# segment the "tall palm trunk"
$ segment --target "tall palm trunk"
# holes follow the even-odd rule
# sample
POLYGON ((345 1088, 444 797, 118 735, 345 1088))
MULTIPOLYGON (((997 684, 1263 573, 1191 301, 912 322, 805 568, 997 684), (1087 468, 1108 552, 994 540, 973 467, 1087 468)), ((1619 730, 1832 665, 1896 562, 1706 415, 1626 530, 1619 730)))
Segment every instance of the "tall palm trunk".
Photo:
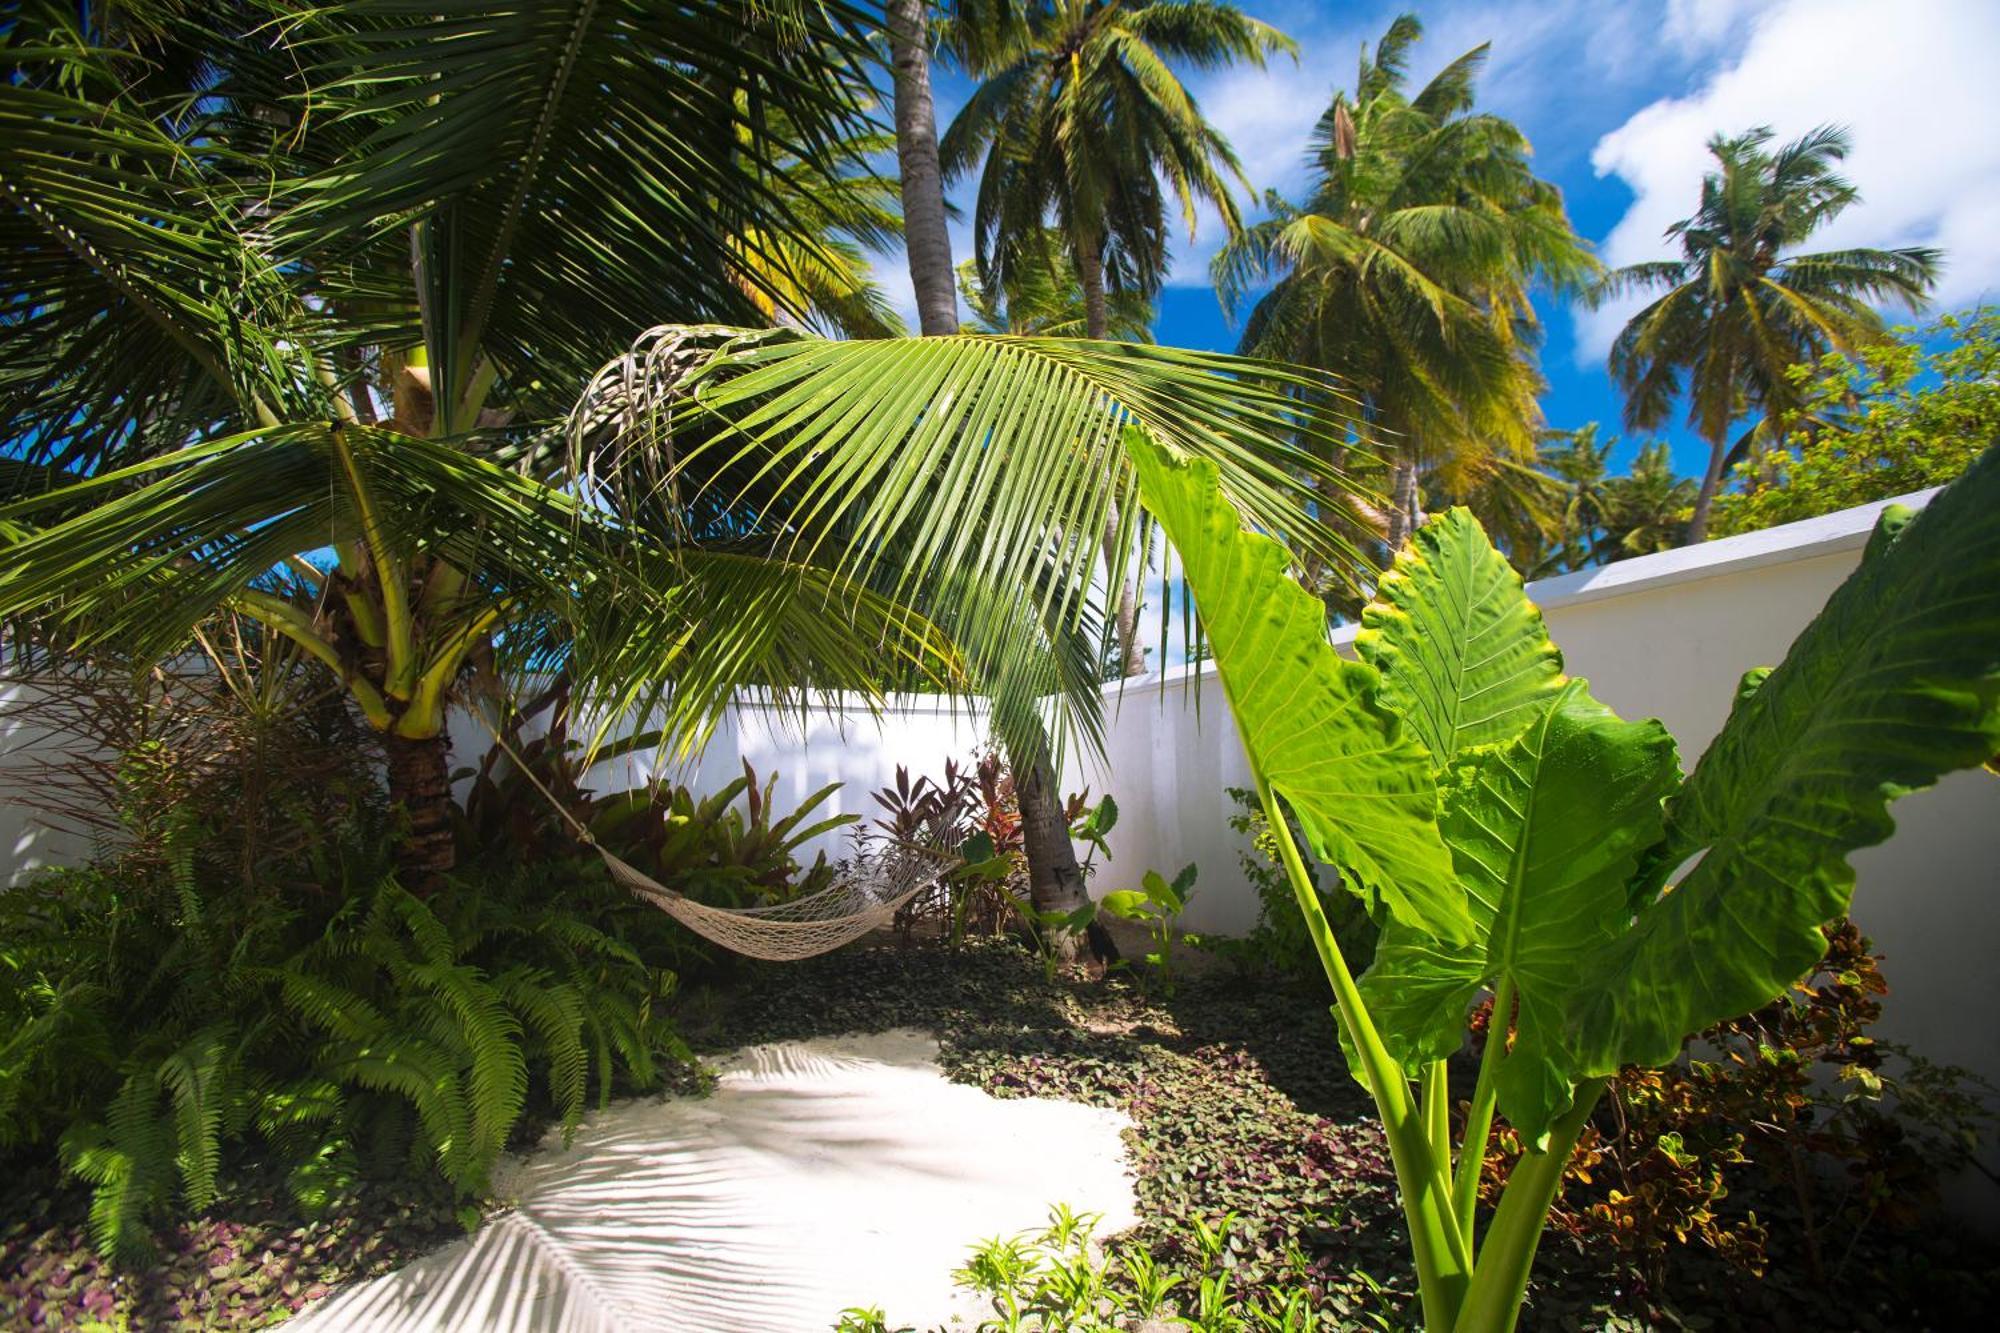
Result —
POLYGON ((958 332, 958 317, 950 243, 947 227, 929 65, 927 0, 885 0, 886 24, 893 66, 894 109, 906 246, 922 331, 926 337, 958 332))
MULTIPOLYGON (((948 237, 944 228, 944 199, 930 89, 925 0, 887 0, 886 9, 894 75, 896 126, 908 263, 918 300, 922 334, 935 336, 957 333, 956 298, 948 237)), ((1049 763, 1046 736, 1040 736, 1030 748, 1011 746, 1009 755, 1022 822, 1024 851, 1029 865, 1031 903, 1040 911, 1068 911, 1082 904, 1085 894, 1083 879, 1064 817, 1056 777, 1049 763)))
POLYGON ((1710 456, 1696 497, 1684 544, 1695 545, 1705 541, 1713 502, 1719 490, 1727 451, 1724 442, 1718 440, 1710 442, 1710 456))
MULTIPOLYGON (((1015 794, 1021 817, 1022 842, 1029 869, 1031 904, 1040 912, 1069 913, 1089 901, 1085 881, 1074 850, 1056 776, 1046 756, 1046 745, 1036 746, 1041 752, 1031 757, 1016 748, 1009 755, 1015 778, 1015 794)), ((1079 937, 1070 935, 1053 941, 1060 953, 1074 958, 1079 937)))
MULTIPOLYGON (((1100 243, 1094 238, 1079 232, 1072 240, 1084 303, 1086 334, 1092 340, 1104 340, 1108 335, 1108 308, 1100 243)), ((1138 631, 1135 579, 1128 577, 1119 586, 1114 625, 1121 654, 1121 673, 1128 678, 1146 673, 1145 653, 1138 631)), ((1108 507, 1102 539, 1106 576, 1111 577, 1117 564, 1120 515, 1115 501, 1108 507)))

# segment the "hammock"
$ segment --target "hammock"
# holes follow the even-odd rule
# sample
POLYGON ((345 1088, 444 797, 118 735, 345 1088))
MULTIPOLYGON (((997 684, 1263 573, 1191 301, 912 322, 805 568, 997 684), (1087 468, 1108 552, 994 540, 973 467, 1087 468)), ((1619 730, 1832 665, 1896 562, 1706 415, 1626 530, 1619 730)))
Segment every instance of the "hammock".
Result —
POLYGON ((712 942, 743 955, 773 961, 794 961, 828 952, 887 925, 905 905, 932 885, 955 859, 947 854, 913 844, 893 843, 881 854, 859 857, 840 866, 833 886, 792 901, 760 907, 729 909, 701 903, 657 882, 587 838, 617 882, 712 942))
POLYGON ((581 842, 597 853, 616 882, 712 942, 742 955, 773 961, 795 961, 831 951, 888 925, 904 906, 935 883, 958 858, 941 850, 899 840, 889 840, 884 851, 860 855, 838 866, 832 886, 791 901, 751 908, 722 908, 699 902, 653 879, 598 844, 591 831, 556 798, 491 725, 470 709, 518 770, 540 792, 581 842))

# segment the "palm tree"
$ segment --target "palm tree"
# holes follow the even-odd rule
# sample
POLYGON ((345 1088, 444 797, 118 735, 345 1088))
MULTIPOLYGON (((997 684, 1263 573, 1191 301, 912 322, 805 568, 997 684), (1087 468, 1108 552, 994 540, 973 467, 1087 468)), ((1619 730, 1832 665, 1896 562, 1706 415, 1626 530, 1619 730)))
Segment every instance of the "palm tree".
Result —
MULTIPOLYGON (((683 22, 553 18, 539 7, 442 17, 339 9, 292 15, 275 37, 249 5, 231 29, 175 5, 44 12, 10 30, 19 77, 0 90, 7 338, 0 397, 23 460, 46 470, 16 472, 0 605, 84 646, 123 639, 153 657, 173 652, 218 607, 250 617, 327 664, 384 743, 391 794, 410 820, 402 861, 421 876, 451 865, 444 706, 468 670, 528 651, 558 623, 570 653, 598 651, 566 609, 583 589, 618 586, 624 633, 652 645, 646 673, 680 675, 706 651, 657 633, 758 596, 791 642, 768 668, 854 676, 862 664, 833 628, 811 629, 840 583, 828 573, 639 544, 601 512, 502 463, 518 457, 608 351, 605 329, 643 324, 663 297, 707 318, 754 319, 808 282, 767 239, 785 229, 794 211, 783 166, 827 180, 848 173, 836 146, 864 127, 854 97, 866 81, 855 34, 821 23, 809 60, 792 21, 752 20, 698 3, 683 22)), ((587 628, 614 634, 619 615, 587 628)))
MULTIPOLYGON (((979 278, 976 263, 969 259, 958 266, 958 290, 973 318, 967 329, 984 333, 1074 338, 1087 336, 1087 320, 1081 284, 1067 255, 1052 244, 1047 268, 1031 269, 1020 275, 1015 288, 1005 293, 989 289, 979 278)), ((1106 294, 1106 337, 1116 341, 1153 342, 1154 304, 1135 291, 1117 291, 1106 294)))
POLYGON ((1610 455, 1619 443, 1616 436, 1600 439, 1598 423, 1590 422, 1572 431, 1546 430, 1538 447, 1537 466, 1552 482, 1557 494, 1557 508, 1543 548, 1532 559, 1519 563, 1524 576, 1532 579, 1573 571, 1599 562, 1598 543, 1610 501, 1606 490, 1610 455))
POLYGON ((1682 544, 1690 512, 1697 500, 1698 488, 1693 479, 1679 475, 1673 467, 1669 444, 1656 440, 1643 445, 1627 473, 1604 482, 1604 509, 1597 558, 1608 561, 1672 549, 1682 544))
MULTIPOLYGON (((1261 66, 1269 53, 1297 51, 1290 38, 1216 0, 1166 0, 1138 5, 1111 0, 966 0, 943 30, 943 43, 980 82, 943 137, 939 152, 947 182, 978 171, 974 232, 978 273, 985 289, 1013 295, 1052 271, 1059 241, 1082 286, 1085 336, 1099 340, 1109 335, 1111 292, 1152 300, 1168 268, 1168 194, 1193 236, 1198 205, 1207 202, 1233 234, 1241 223, 1226 177, 1249 185, 1232 150, 1173 72, 1172 61, 1208 68, 1244 59, 1261 66)), ((1134 585, 1120 587, 1116 627, 1127 676, 1145 673, 1134 585)), ((1103 538, 1107 549, 1135 538, 1114 512, 1103 538)))
POLYGON ((1768 127, 1709 142, 1718 168, 1705 176, 1696 214, 1667 228, 1682 258, 1631 265, 1610 274, 1594 296, 1600 301, 1630 291, 1668 290, 1627 321, 1611 348, 1610 368, 1626 396, 1626 421, 1634 429, 1656 429, 1686 386, 1688 423, 1710 447, 1708 464, 1694 500, 1687 541, 1705 540, 1711 507, 1732 451, 1728 438, 1733 424, 1748 413, 1776 423, 1797 401, 1787 369, 1833 350, 1846 351, 1882 337, 1885 326, 1874 306, 1891 300, 1917 310, 1935 283, 1942 254, 1928 247, 1787 253, 1859 199, 1857 190, 1833 169, 1850 147, 1846 131, 1827 125, 1771 151, 1768 127))
POLYGON ((1595 274, 1595 263, 1569 224, 1558 189, 1532 174, 1527 141, 1513 123, 1473 110, 1475 83, 1488 51, 1483 45, 1458 57, 1413 97, 1405 93, 1407 61, 1422 25, 1405 15, 1395 20, 1371 55, 1364 49, 1353 93, 1337 92, 1312 138, 1313 190, 1302 205, 1267 195, 1270 217, 1230 241, 1213 262, 1217 288, 1232 310, 1248 292, 1276 280, 1250 313, 1240 346, 1246 352, 1289 359, 1332 372, 1360 399, 1362 423, 1355 442, 1364 454, 1386 451, 1391 460, 1390 508, 1382 532, 1392 553, 1420 517, 1420 473, 1427 467, 1470 479, 1533 461, 1541 382, 1531 357, 1538 330, 1527 294, 1536 280, 1567 288, 1595 274))
POLYGON ((690 416, 604 447, 603 391, 567 431, 567 410, 604 360, 665 311, 683 319, 812 322, 788 256, 813 242, 793 228, 788 164, 839 177, 869 96, 866 35, 818 4, 755 10, 713 0, 652 14, 592 12, 576 24, 532 4, 465 15, 316 9, 273 29, 250 7, 239 30, 163 6, 143 60, 88 13, 6 32, 16 78, 0 88, 0 406, 17 430, 0 483, 0 616, 68 646, 172 656, 206 615, 232 610, 295 642, 334 673, 387 748, 392 796, 410 818, 403 861, 421 876, 448 867, 445 705, 478 681, 561 667, 603 713, 660 705, 676 743, 696 745, 730 691, 748 682, 797 700, 809 690, 922 682, 963 690, 970 661, 991 680, 1031 677, 1039 649, 1019 632, 1024 594, 1055 636, 1085 623, 1089 560, 1048 535, 1109 507, 1122 423, 1133 418, 1184 450, 1219 459, 1258 521, 1314 542, 1311 521, 1286 494, 1293 458, 1280 444, 1298 377, 1238 362, 991 339, 835 343, 803 332, 704 331, 614 363, 618 411, 641 420, 666 403, 690 416))
POLYGON ((1167 269, 1167 206, 1169 190, 1192 236, 1198 205, 1209 203, 1232 233, 1241 222, 1226 176, 1248 185, 1233 151, 1173 72, 1172 61, 1209 69, 1244 59, 1261 66, 1269 53, 1297 51, 1289 38, 1228 4, 1182 0, 1133 5, 1111 0, 1057 0, 1019 5, 969 0, 945 28, 944 41, 980 82, 945 134, 939 151, 947 181, 979 172, 974 228, 980 279, 990 289, 1010 291, 1050 268, 1051 241, 1060 240, 1083 288, 1087 337, 1108 337, 1107 292, 1132 291, 1151 299, 1167 269))

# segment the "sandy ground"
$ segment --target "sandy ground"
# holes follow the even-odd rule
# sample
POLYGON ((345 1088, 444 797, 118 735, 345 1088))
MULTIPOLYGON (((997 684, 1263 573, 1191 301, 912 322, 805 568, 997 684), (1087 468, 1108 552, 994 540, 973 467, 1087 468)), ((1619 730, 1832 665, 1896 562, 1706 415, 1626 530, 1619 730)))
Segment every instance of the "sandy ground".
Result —
POLYGON ((709 1098, 634 1099, 589 1118, 566 1150, 557 1137, 528 1158, 509 1160, 496 1177, 499 1195, 517 1205, 472 1236, 391 1274, 348 1288, 309 1308, 287 1327, 330 1333, 334 1330, 675 1331, 766 1333, 828 1329, 845 1306, 879 1305, 894 1327, 972 1326, 982 1313, 976 1299, 954 1289, 950 1274, 979 1239, 1038 1228, 1054 1201, 1105 1215, 1100 1237, 1133 1224, 1134 1197, 1119 1135, 1128 1122, 1116 1112, 1051 1100, 1000 1100, 946 1081, 935 1064, 936 1042, 920 1032, 898 1032, 745 1048, 723 1065, 719 1087, 709 1098))

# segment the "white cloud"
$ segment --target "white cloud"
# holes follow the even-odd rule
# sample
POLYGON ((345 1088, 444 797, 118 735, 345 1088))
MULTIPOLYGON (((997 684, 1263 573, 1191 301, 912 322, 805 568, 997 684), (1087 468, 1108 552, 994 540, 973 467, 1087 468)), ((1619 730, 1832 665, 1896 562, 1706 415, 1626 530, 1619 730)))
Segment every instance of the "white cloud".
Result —
MULTIPOLYGON (((1783 0, 1753 17, 1737 57, 1690 94, 1649 104, 1599 141, 1591 159, 1599 175, 1617 175, 1636 197, 1601 247, 1610 265, 1672 256, 1662 231, 1692 211, 1709 159, 1704 145, 1711 136, 1769 124, 1782 140, 1827 122, 1848 126, 1854 147, 1842 171, 1859 188, 1863 200, 1814 237, 1814 248, 1932 244, 1947 250, 1947 272, 1936 296, 1946 308, 1989 297, 2000 277, 2000 135, 1996 135, 1993 70, 2000 57, 2000 7, 1987 0, 1906 0, 1890 8, 1874 0, 1783 0)), ((1672 40, 1712 40, 1733 31, 1740 7, 1725 0, 1684 0, 1669 7, 1672 40)), ((1598 362, 1636 303, 1578 313, 1578 363, 1598 362)))

